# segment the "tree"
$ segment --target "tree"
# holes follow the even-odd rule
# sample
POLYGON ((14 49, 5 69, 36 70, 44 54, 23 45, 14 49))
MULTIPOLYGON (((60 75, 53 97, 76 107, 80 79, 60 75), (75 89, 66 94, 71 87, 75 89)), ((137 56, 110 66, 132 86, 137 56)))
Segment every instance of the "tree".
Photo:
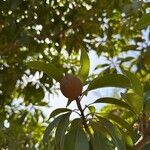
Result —
MULTIPOLYGON (((88 1, 85 2, 81 0, 71 1, 59 1, 49 0, 45 1, 19 0, 4 0, 0 2, 0 35, 1 33, 0 43, 0 117, 1 122, 0 135, 2 140, 0 143, 1 148, 12 148, 12 142, 15 143, 13 149, 26 149, 35 148, 44 149, 44 145, 40 142, 42 138, 46 120, 38 106, 49 106, 49 102, 44 102, 45 92, 54 93, 58 91, 55 88, 55 83, 60 80, 64 73, 70 73, 78 75, 85 84, 89 85, 91 91, 96 88, 111 86, 118 87, 122 87, 129 90, 121 95, 122 102, 126 107, 134 113, 136 112, 132 122, 128 122, 131 129, 133 123, 142 120, 145 126, 145 120, 147 123, 147 113, 149 110, 149 91, 150 87, 149 76, 149 33, 148 29, 149 21, 149 14, 146 14, 149 3, 138 1, 121 1, 112 0, 111 2, 106 0, 88 1), (108 63, 100 64, 95 68, 104 70, 99 74, 88 75, 89 61, 87 53, 90 51, 95 51, 97 55, 106 57, 108 63), (97 80, 103 81, 108 76, 110 82, 97 85, 97 80), (138 78, 134 81, 135 76, 125 70, 130 70, 135 72, 138 78), (146 119, 142 119, 145 115, 140 115, 146 108, 146 112, 146 119), (131 97, 138 100, 136 103, 132 103, 131 97), (132 84, 127 84, 130 79, 132 84), (124 75, 120 75, 120 69, 124 75), (147 31, 144 36, 143 31, 147 31), (120 79, 117 83, 115 79, 120 79), (78 58, 81 53, 81 59, 78 58), (36 81, 31 80, 34 77, 36 81), (130 55, 131 49, 133 53, 130 55), (38 118, 42 117, 42 121, 38 118), (79 74, 75 74, 79 71, 79 74), (130 100, 130 106, 128 103, 130 100)), ((99 133, 92 136, 91 143, 99 144, 97 139, 103 140, 105 144, 100 146, 104 146, 108 145, 113 148, 115 146, 123 148, 127 145, 126 140, 119 140, 125 143, 119 143, 118 136, 122 137, 122 131, 125 133, 126 129, 118 123, 119 128, 114 126, 115 120, 97 115, 96 121, 88 122, 93 133, 99 133), (102 134, 97 131, 100 127, 97 123, 98 118, 98 122, 105 123, 102 134), (114 130, 106 132, 108 126, 114 130)), ((71 110, 65 109, 61 109, 66 113, 55 119, 51 124, 58 124, 57 142, 60 142, 59 135, 64 136, 60 129, 67 129, 68 118, 71 110), (66 126, 62 127, 59 123, 62 119, 66 119, 66 126)), ((88 132, 84 124, 85 131, 77 127, 72 132, 78 132, 84 141, 77 141, 87 145, 86 135, 91 136, 88 132)), ((95 116, 94 105, 87 107, 91 113, 91 118, 95 116)), ((81 119, 75 119, 69 129, 73 128, 75 124, 80 124, 81 119)), ((116 101, 111 97, 109 100, 101 99, 97 102, 112 102, 116 101)), ((141 135, 148 130, 146 123, 146 128, 139 129, 141 135)), ((128 146, 132 147, 132 145, 136 140, 129 136, 131 142, 128 146)), ((66 139, 75 138, 68 132, 66 139)), ((55 112, 61 112, 60 110, 55 112)))

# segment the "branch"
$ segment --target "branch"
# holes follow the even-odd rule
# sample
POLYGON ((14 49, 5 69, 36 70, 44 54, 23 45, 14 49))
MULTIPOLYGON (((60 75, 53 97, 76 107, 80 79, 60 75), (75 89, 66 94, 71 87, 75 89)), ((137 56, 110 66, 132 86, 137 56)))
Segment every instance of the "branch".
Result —
POLYGON ((76 101, 79 111, 80 109, 81 116, 83 123, 85 129, 90 136, 91 134, 91 133, 87 124, 87 122, 82 108, 80 103, 80 99, 77 98, 76 101))
POLYGON ((145 145, 150 144, 150 136, 141 136, 137 142, 135 144, 135 148, 134 146, 135 150, 141 150, 145 145))

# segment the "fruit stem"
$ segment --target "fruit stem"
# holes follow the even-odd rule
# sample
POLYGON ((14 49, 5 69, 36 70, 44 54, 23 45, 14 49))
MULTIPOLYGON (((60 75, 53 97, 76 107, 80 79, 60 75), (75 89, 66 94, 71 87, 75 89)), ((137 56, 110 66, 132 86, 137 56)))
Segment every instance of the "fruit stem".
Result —
POLYGON ((81 114, 82 121, 85 129, 86 131, 89 135, 90 137, 91 135, 91 133, 87 124, 87 121, 85 116, 81 105, 80 100, 78 97, 76 100, 77 106, 81 114))

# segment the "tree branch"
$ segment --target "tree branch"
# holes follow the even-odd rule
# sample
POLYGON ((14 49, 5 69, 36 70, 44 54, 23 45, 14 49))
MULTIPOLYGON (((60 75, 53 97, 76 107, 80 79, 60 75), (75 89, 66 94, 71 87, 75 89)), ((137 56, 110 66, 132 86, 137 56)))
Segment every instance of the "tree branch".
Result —
POLYGON ((137 142, 136 141, 134 149, 137 150, 141 150, 145 145, 150 144, 150 136, 141 136, 137 142))
POLYGON ((80 109, 81 116, 83 123, 85 129, 89 135, 90 137, 91 133, 87 124, 87 122, 83 111, 82 107, 80 103, 80 99, 78 98, 77 97, 76 101, 79 111, 80 109))

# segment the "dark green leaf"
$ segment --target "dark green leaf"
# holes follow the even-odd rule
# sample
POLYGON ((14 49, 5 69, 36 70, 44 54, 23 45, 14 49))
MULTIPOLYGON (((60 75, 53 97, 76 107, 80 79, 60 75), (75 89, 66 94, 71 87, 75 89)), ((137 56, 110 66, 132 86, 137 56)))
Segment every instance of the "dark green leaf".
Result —
POLYGON ((150 24, 150 13, 146 14, 145 13, 139 21, 137 25, 138 30, 139 29, 142 29, 148 27, 150 24))
POLYGON ((127 123, 129 122, 127 122, 123 119, 116 115, 112 114, 108 113, 110 114, 105 114, 104 116, 109 119, 110 119, 115 122, 123 128, 127 129, 127 131, 130 135, 131 137, 133 134, 133 130, 131 125, 129 124, 127 123))
POLYGON ((96 66, 95 69, 95 70, 98 69, 110 66, 110 64, 100 64, 96 66))
POLYGON ((127 93, 123 95, 122 93, 122 97, 128 104, 129 105, 131 106, 136 114, 140 114, 142 112, 143 108, 143 98, 135 93, 127 93))
POLYGON ((135 93, 143 97, 143 86, 142 86, 140 81, 135 74, 125 70, 122 70, 124 74, 128 77, 131 82, 131 87, 134 91, 135 93))
POLYGON ((144 110, 145 112, 149 112, 150 110, 150 91, 146 91, 148 92, 144 93, 144 110))
POLYGON ((88 106, 88 108, 90 112, 90 113, 94 114, 96 112, 96 108, 93 106, 88 106))
POLYGON ((97 78, 92 81, 91 82, 89 85, 88 89, 87 89, 88 91, 93 90, 98 88, 109 87, 115 87, 124 88, 128 88, 130 87, 130 83, 129 79, 125 76, 121 74, 105 74, 105 75, 97 77, 97 78))
POLYGON ((83 82, 85 82, 89 74, 90 64, 90 60, 88 55, 85 49, 82 49, 81 51, 81 55, 80 62, 81 66, 79 72, 79 76, 83 82))
POLYGON ((59 121, 56 131, 55 135, 56 145, 58 149, 59 150, 63 150, 64 147, 65 133, 69 124, 69 118, 71 113, 66 113, 68 114, 64 114, 60 121, 59 121))
POLYGON ((69 100, 68 98, 67 103, 66 107, 67 107, 73 102, 70 98, 69 100))
POLYGON ((62 113, 64 113, 70 111, 71 111, 71 109, 65 108, 57 108, 59 109, 55 109, 50 115, 50 118, 54 117, 62 113))
POLYGON ((81 124, 78 124, 78 126, 74 126, 74 127, 71 131, 67 133, 65 141, 65 145, 63 146, 65 146, 64 150, 89 150, 89 144, 85 133, 82 128, 81 124))
POLYGON ((105 136, 104 138, 103 132, 102 134, 103 130, 101 130, 101 128, 97 122, 92 122, 90 123, 94 132, 92 136, 91 137, 92 150, 109 150, 107 143, 107 140, 105 136))
POLYGON ((130 57, 123 58, 121 59, 121 63, 130 61, 136 58, 130 56, 130 57))
POLYGON ((118 150, 126 150, 125 146, 125 142, 123 137, 120 132, 118 128, 115 126, 109 121, 105 118, 98 116, 97 116, 99 120, 101 125, 102 125, 106 128, 108 132, 111 136, 114 143, 118 150))
POLYGON ((144 108, 146 105, 146 103, 150 101, 150 90, 149 90, 145 92, 144 95, 144 108))
POLYGON ((118 106, 123 107, 132 111, 133 113, 133 111, 132 107, 123 101, 115 98, 109 97, 103 97, 99 99, 98 99, 94 102, 92 103, 104 103, 113 104, 118 106))
POLYGON ((43 62, 41 61, 32 61, 28 63, 28 67, 29 66, 35 69, 42 71, 54 79, 59 82, 62 78, 63 77, 63 73, 62 72, 61 73, 59 69, 52 64, 43 62))
POLYGON ((127 45, 122 47, 122 51, 123 51, 136 50, 136 48, 139 46, 135 45, 127 45))
POLYGON ((57 127, 57 126, 59 122, 63 116, 62 114, 61 116, 59 116, 52 121, 48 126, 45 131, 43 138, 43 142, 46 143, 48 140, 49 136, 54 128, 57 127))

